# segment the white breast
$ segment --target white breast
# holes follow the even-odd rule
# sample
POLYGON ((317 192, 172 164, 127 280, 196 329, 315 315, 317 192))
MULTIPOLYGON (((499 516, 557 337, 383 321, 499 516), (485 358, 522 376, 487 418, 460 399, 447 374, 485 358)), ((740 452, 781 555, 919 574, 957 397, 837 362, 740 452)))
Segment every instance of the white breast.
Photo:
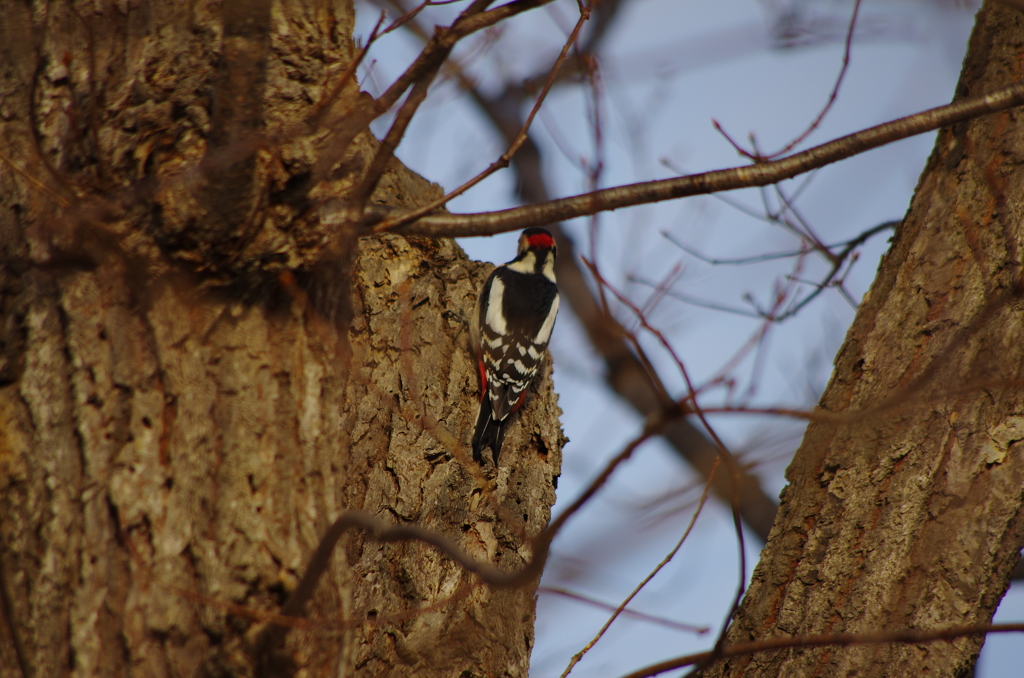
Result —
POLYGON ((504 285, 499 277, 495 276, 491 284, 485 320, 486 325, 495 332, 504 336, 507 332, 503 309, 503 305, 504 285))

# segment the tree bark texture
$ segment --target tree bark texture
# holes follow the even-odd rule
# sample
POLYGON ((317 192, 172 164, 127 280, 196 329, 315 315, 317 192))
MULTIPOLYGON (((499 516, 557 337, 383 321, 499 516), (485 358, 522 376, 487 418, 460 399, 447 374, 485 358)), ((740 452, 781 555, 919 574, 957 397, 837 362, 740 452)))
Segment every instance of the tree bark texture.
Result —
MULTIPOLYGON (((486 478, 467 452, 479 390, 465 322, 488 267, 470 262, 452 241, 385 236, 361 240, 319 221, 317 206, 355 186, 377 143, 363 131, 320 186, 304 183, 355 101, 366 100, 351 81, 335 101, 327 96, 352 58, 352 3, 279 0, 273 3, 203 2, 85 3, 2 0, 0 9, 0 374, 0 677, 252 675, 251 641, 291 590, 327 526, 346 509, 435 529, 477 557, 514 571, 530 558, 529 538, 547 525, 563 439, 548 375, 511 426, 497 476, 486 478)), ((532 639, 533 589, 490 590, 428 546, 410 542, 381 544, 358 532, 344 537, 307 610, 308 626, 289 632, 286 653, 306 675, 526 676, 532 639)), ((394 161, 371 201, 410 208, 438 196, 438 190, 394 161)))
MULTIPOLYGON (((835 372, 789 470, 778 518, 728 638, 734 642, 800 634, 937 628, 989 621, 1007 587, 1024 540, 1024 373, 1024 302, 1021 260, 1024 201, 1024 134, 1019 108, 942 130, 906 216, 836 360, 835 372)), ((709 676, 968 676, 983 641, 979 636, 917 645, 859 645, 789 650, 731 659, 714 665, 709 676)), ((1024 22, 1019 11, 988 2, 978 16, 956 97, 976 95, 1020 80, 1024 71, 1024 22)))

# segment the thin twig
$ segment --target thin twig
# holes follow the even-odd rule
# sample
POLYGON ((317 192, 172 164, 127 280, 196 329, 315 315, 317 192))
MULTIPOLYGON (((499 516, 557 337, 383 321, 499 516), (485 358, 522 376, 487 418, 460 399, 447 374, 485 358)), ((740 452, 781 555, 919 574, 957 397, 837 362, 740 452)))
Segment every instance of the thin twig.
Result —
MULTIPOLYGON (((411 87, 431 76, 445 61, 456 43, 463 38, 518 14, 546 4, 553 0, 516 0, 490 10, 484 11, 494 0, 474 0, 449 27, 436 27, 433 35, 410 66, 376 99, 368 97, 360 99, 342 118, 335 129, 321 142, 325 148, 312 171, 310 186, 318 186, 345 155, 356 136, 367 128, 371 122, 392 108, 411 87)), ((354 210, 347 205, 346 210, 354 210)))
MULTIPOLYGON (((415 81, 409 94, 397 114, 388 132, 373 158, 360 184, 352 192, 349 199, 360 213, 382 177, 416 112, 427 96, 430 86, 443 65, 447 61, 456 42, 448 44, 442 43, 434 52, 432 60, 415 81)), ((453 25, 453 29, 462 21, 477 14, 486 8, 493 0, 475 0, 459 17, 453 25)), ((431 3, 427 2, 407 14, 400 21, 408 21, 431 3)), ((388 30, 393 30, 397 26, 391 26, 388 30)))
POLYGON ((419 107, 426 99, 430 86, 444 62, 443 59, 414 84, 408 96, 396 115, 388 132, 378 148, 360 184, 352 191, 349 200, 361 212, 373 192, 376 188, 393 158, 395 152, 419 107))
MULTIPOLYGON (((814 286, 815 290, 780 313, 771 311, 759 310, 752 312, 700 299, 691 295, 669 290, 665 295, 693 305, 750 317, 759 317, 774 323, 779 323, 796 315, 823 291, 829 287, 835 287, 848 297, 848 293, 841 287, 836 285, 844 265, 855 254, 855 250, 873 236, 884 231, 896 228, 902 222, 896 221, 888 221, 866 230, 853 239, 834 245, 821 245, 828 254, 827 258, 831 263, 831 268, 822 281, 803 281, 794 276, 790 276, 791 280, 808 284, 814 286), (843 246, 842 250, 837 253, 832 252, 833 248, 843 246)), ((804 255, 818 247, 791 252, 763 255, 755 257, 732 259, 712 259, 704 256, 676 240, 669 234, 665 233, 665 237, 689 254, 710 264, 739 265, 804 255)), ((631 278, 637 282, 651 287, 655 284, 639 278, 631 278)), ((855 309, 856 302, 848 298, 855 309)))
POLYGON ((713 481, 714 475, 720 463, 717 459, 703 489, 698 505, 681 537, 670 551, 648 575, 642 580, 614 611, 612 615, 588 644, 573 656, 560 678, 566 678, 575 666, 592 647, 601 639, 618 616, 625 613, 629 604, 636 596, 675 556, 691 532, 706 502, 713 481))
POLYGON ((444 196, 398 218, 386 220, 373 227, 374 233, 392 229, 412 221, 423 215, 430 213, 471 188, 499 170, 508 167, 512 158, 526 141, 533 121, 552 86, 569 50, 577 39, 580 31, 590 15, 588 10, 584 10, 564 45, 551 70, 548 78, 526 120, 508 148, 502 155, 482 172, 444 196))
POLYGON ((738 152, 756 162, 771 160, 787 153, 807 138, 812 132, 816 130, 834 104, 849 66, 852 41, 862 0, 855 0, 853 11, 846 35, 841 69, 825 105, 807 129, 779 151, 768 155, 763 155, 756 151, 752 153, 743 149, 725 133, 723 128, 716 121, 712 123, 716 128, 738 152))
POLYGON ((650 325, 644 313, 623 294, 605 281, 592 263, 584 260, 601 285, 607 287, 617 299, 635 313, 643 328, 656 337, 676 363, 686 383, 689 393, 686 397, 680 400, 680 412, 691 412, 695 413, 717 447, 719 459, 724 459, 729 470, 732 482, 730 504, 739 550, 739 582, 738 589, 716 644, 716 650, 724 644, 728 623, 738 608, 746 587, 746 562, 745 541, 740 513, 739 483, 743 474, 736 460, 708 421, 698 402, 696 390, 685 366, 663 333, 650 325), (686 402, 690 405, 684 409, 686 402))
MULTIPOLYGON (((365 44, 357 52, 352 60, 337 78, 335 86, 313 106, 301 127, 308 133, 319 127, 326 113, 336 101, 346 86, 354 76, 358 68, 363 62, 370 48, 382 35, 380 30, 387 15, 382 11, 380 17, 368 36, 365 44)), ((279 144, 297 134, 298 128, 289 133, 272 139, 279 144)))
MULTIPOLYGON (((669 232, 663 230, 662 235, 671 242, 688 254, 706 263, 713 265, 745 265, 798 256, 807 253, 807 248, 782 252, 728 259, 710 257, 701 253, 678 240, 669 232)), ((859 246, 875 235, 883 231, 893 229, 899 225, 901 221, 887 221, 864 231, 852 239, 825 246, 830 251, 840 247, 848 248, 859 246)))
POLYGON ((629 608, 624 608, 606 603, 587 596, 558 587, 540 586, 537 593, 546 593, 558 595, 595 607, 609 611, 614 611, 621 615, 645 622, 666 627, 685 632, 704 634, 710 629, 705 626, 696 626, 658 616, 640 612, 629 608))

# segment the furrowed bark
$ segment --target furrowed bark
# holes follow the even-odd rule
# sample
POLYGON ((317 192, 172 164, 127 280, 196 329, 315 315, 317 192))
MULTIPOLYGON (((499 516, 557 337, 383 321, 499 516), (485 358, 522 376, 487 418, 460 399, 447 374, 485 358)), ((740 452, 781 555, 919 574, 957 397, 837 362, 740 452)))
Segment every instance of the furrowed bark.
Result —
MULTIPOLYGON (((526 540, 547 525, 563 440, 548 370, 509 433, 497 478, 487 480, 469 459, 468 442, 477 405, 476 369, 467 349, 466 317, 488 266, 470 262, 451 240, 385 236, 364 240, 320 222, 311 204, 349 191, 378 145, 363 131, 321 184, 307 190, 327 130, 301 125, 352 57, 350 3, 270 3, 261 101, 264 130, 292 130, 252 154, 253 195, 244 238, 195 238, 203 228, 219 228, 201 199, 202 163, 247 149, 232 140, 229 119, 218 137, 210 102, 242 87, 245 78, 226 87, 217 69, 223 47, 220 3, 174 1, 124 5, 0 2, 0 433, 0 677, 254 675, 251 638, 278 612, 328 525, 346 509, 435 530, 480 559, 512 572, 530 558, 526 540)), ((493 591, 427 545, 378 542, 354 533, 344 538, 306 611, 307 624, 289 633, 279 669, 316 675, 527 676, 534 607, 532 587, 493 591)), ((409 209, 439 196, 439 189, 392 161, 370 200, 409 209)), ((325 118, 336 121, 362 95, 349 83, 325 118)))
MULTIPOLYGON (((835 374, 820 402, 821 410, 851 415, 846 423, 812 422, 790 468, 777 519, 750 588, 727 638, 731 642, 815 633, 863 633, 901 629, 926 630, 988 621, 1006 590, 1024 540, 1024 401, 1022 390, 1024 307, 1021 259, 1024 225, 1019 216, 1024 200, 1024 179, 1018 169, 1024 155, 1024 135, 1017 111, 1006 111, 942 130, 910 208, 836 360, 835 374)), ((777 651, 718 662, 707 673, 714 676, 967 675, 984 638, 973 636, 921 645, 857 645, 777 651)), ((1020 80, 1023 68, 1019 37, 1024 31, 1021 13, 988 2, 979 15, 956 96, 973 96, 1020 80)))

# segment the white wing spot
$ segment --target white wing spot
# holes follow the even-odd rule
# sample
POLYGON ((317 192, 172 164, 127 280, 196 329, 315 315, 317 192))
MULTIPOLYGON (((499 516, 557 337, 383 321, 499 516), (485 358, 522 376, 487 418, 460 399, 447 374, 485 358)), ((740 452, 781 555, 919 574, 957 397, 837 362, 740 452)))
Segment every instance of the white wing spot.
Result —
POLYGON ((551 306, 547 317, 534 339, 534 343, 542 345, 546 345, 550 338, 555 320, 558 312, 560 299, 558 295, 556 295, 551 306))
POLYGON ((485 323, 489 328, 500 335, 506 334, 507 328, 504 317, 503 308, 503 304, 504 286, 500 278, 496 276, 492 282, 489 295, 485 323))

